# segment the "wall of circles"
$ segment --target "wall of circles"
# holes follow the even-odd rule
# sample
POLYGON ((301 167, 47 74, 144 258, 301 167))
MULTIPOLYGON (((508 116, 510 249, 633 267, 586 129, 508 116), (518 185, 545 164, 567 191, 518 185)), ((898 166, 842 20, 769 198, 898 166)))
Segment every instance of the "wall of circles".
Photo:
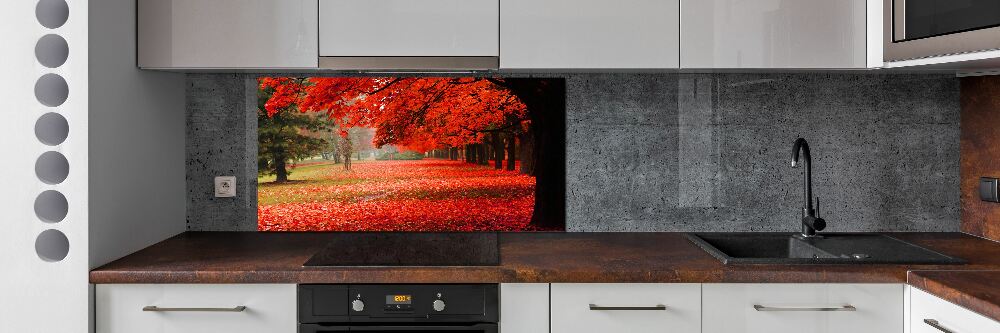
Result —
POLYGON ((70 244, 67 236, 55 227, 62 223, 69 213, 69 202, 66 196, 60 191, 59 186, 68 178, 70 163, 59 149, 69 136, 69 124, 60 107, 66 102, 70 95, 70 88, 59 70, 68 60, 70 53, 69 45, 64 37, 59 34, 59 30, 69 19, 69 6, 66 0, 38 0, 35 9, 35 17, 46 33, 39 38, 34 49, 36 61, 41 65, 41 72, 34 85, 34 93, 37 101, 44 110, 35 123, 34 132, 37 140, 49 149, 38 156, 35 165, 35 173, 39 181, 51 188, 39 193, 34 202, 34 211, 37 218, 46 228, 35 237, 35 251, 40 259, 47 262, 59 262, 68 256, 70 244))

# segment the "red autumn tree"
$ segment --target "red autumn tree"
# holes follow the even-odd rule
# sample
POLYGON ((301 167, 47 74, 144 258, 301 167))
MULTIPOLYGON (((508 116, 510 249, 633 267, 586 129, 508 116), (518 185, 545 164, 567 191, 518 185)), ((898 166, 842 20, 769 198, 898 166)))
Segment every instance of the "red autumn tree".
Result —
POLYGON ((545 226, 561 223, 565 215, 562 200, 565 190, 562 184, 565 172, 559 155, 565 142, 559 131, 540 131, 541 128, 565 129, 562 117, 564 82, 559 80, 474 78, 444 78, 410 77, 405 78, 333 77, 327 78, 265 78, 260 81, 262 87, 276 91, 265 105, 268 115, 295 104, 300 112, 323 112, 341 128, 342 137, 348 128, 369 127, 377 129, 372 143, 379 147, 389 144, 421 152, 434 151, 456 160, 460 150, 468 162, 486 164, 493 159, 495 168, 501 169, 506 151, 507 169, 514 170, 515 160, 520 160, 521 172, 539 178, 536 193, 545 197, 536 196, 535 224, 545 226), (534 163, 546 154, 561 162, 542 165, 534 163), (552 198, 559 203, 541 203, 541 198, 552 198))

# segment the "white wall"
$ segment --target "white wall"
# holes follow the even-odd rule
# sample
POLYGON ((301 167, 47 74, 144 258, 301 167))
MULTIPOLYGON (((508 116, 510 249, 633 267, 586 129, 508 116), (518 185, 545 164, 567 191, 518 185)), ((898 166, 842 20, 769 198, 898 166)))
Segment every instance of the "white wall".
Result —
POLYGON ((92 300, 87 276, 90 269, 185 230, 184 149, 184 75, 139 71, 135 69, 134 0, 65 0, 70 14, 64 25, 46 29, 35 17, 37 1, 7 1, 0 15, 0 30, 5 31, 0 55, 0 98, 3 102, 0 143, 5 149, 0 171, 0 249, 0 332, 86 332, 92 328, 92 300), (53 68, 44 67, 35 57, 36 40, 49 33, 65 38, 69 51, 66 62, 53 68), (44 74, 56 74, 65 79, 69 93, 64 103, 47 107, 35 99, 35 81, 44 74), (36 138, 34 127, 40 115, 50 112, 63 116, 70 127, 66 140, 50 146, 36 138), (67 198, 66 217, 58 222, 45 222, 34 213, 35 197, 47 190, 59 191, 67 198), (70 165, 64 181, 47 184, 35 176, 36 159, 44 152, 62 153, 70 165), (69 245, 67 255, 60 260, 43 260, 36 252, 36 237, 49 228, 65 235, 69 245))
POLYGON ((0 171, 0 264, 0 332, 85 332, 88 327, 88 200, 87 128, 88 78, 87 0, 68 0, 69 17, 65 24, 54 29, 45 28, 35 19, 36 0, 3 1, 4 7, 0 12, 0 31, 5 32, 0 42, 0 99, 1 103, 0 142, 4 150, 0 171), (55 68, 43 67, 34 57, 35 42, 45 34, 58 34, 66 40, 69 47, 69 56, 65 63, 55 68), (45 112, 55 112, 65 117, 69 125, 69 135, 65 141, 55 146, 47 146, 35 138, 34 129, 35 121, 45 112), (65 102, 55 107, 44 106, 34 98, 34 86, 37 79, 47 73, 60 74, 66 81, 69 93, 65 102), (33 207, 36 196, 44 190, 60 191, 69 203, 66 218, 57 223, 42 222, 35 214, 33 207), (42 152, 53 151, 63 154, 69 162, 69 173, 64 181, 51 185, 43 183, 35 174, 35 161, 42 152), (36 238, 46 229, 54 229, 64 234, 68 240, 69 252, 64 259, 52 262, 43 260, 35 252, 36 238))
POLYGON ((136 64, 135 0, 90 0, 90 102, 89 106, 90 134, 90 267, 94 268, 184 231, 186 227, 185 212, 185 103, 183 74, 138 70, 136 64))

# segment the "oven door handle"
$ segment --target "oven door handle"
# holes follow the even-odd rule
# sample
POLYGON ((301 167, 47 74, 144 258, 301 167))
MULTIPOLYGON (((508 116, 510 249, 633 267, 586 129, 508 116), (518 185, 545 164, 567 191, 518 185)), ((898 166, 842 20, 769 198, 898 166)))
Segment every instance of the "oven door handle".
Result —
POLYGON ((496 324, 492 324, 480 323, 481 324, 465 325, 439 326, 438 325, 428 326, 385 325, 373 326, 350 326, 349 331, 366 331, 389 332, 421 332, 454 331, 492 333, 497 333, 498 329, 496 324))

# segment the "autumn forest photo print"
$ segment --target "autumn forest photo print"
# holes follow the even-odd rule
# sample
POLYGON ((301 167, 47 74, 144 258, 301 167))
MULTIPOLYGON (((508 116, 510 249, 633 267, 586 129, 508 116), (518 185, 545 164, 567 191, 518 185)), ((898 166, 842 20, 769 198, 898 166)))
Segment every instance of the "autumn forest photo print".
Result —
POLYGON ((258 79, 258 230, 265 231, 559 231, 565 230, 565 79, 538 78, 432 77, 266 77, 258 79))

